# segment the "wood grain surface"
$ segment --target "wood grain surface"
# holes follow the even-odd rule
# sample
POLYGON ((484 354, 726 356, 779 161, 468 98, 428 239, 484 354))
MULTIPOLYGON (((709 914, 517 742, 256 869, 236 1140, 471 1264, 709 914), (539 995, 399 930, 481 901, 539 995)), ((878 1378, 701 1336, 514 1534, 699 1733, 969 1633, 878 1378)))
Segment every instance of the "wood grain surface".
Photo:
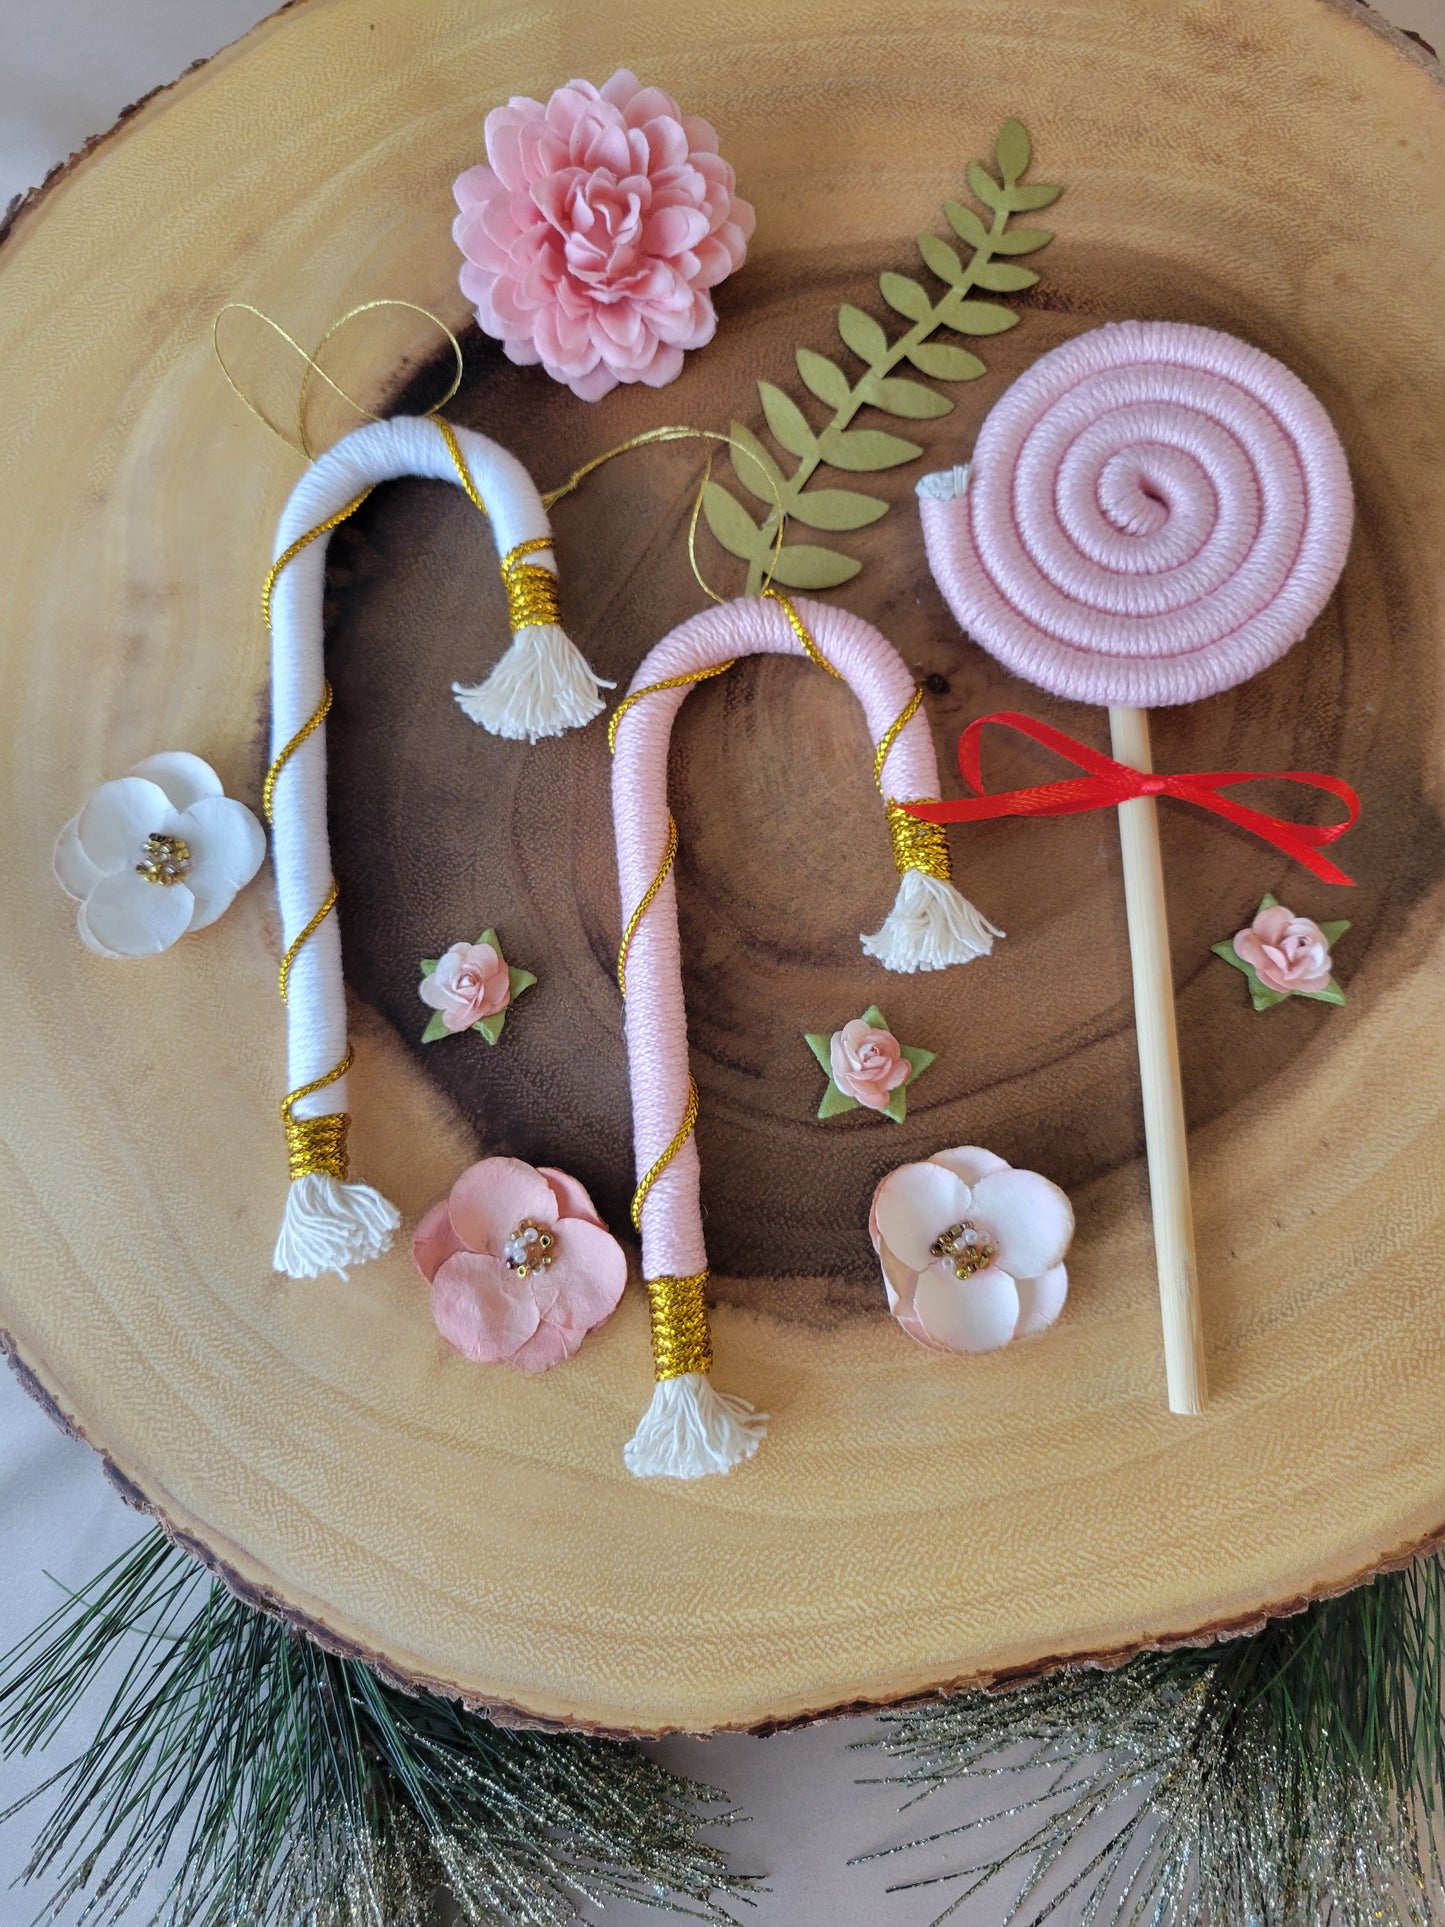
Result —
MULTIPOLYGON (((1440 303, 1433 287, 1444 145, 1439 87, 1421 56, 1334 4, 926 4, 901 19, 872 0, 800 0, 779 11, 479 6, 462 0, 306 0, 149 103, 18 215, 0 256, 0 517, 7 532, 3 1057, 0 1323, 31 1386, 108 1457, 116 1479, 249 1593, 392 1672, 530 1717, 632 1731, 758 1726, 1244 1625, 1406 1554, 1445 1528, 1445 1301, 1440 1290, 1440 303), (755 1463, 689 1489, 631 1480, 620 1454, 650 1389, 640 1294, 569 1365, 539 1381, 468 1366, 440 1345, 404 1250, 339 1282, 283 1286, 267 1269, 284 1187, 275 903, 265 874, 219 926, 145 966, 106 966, 84 952, 48 871, 49 840, 94 784, 159 746, 197 749, 252 801, 262 774, 266 667, 256 590, 296 460, 233 401, 209 356, 209 320, 224 299, 250 299, 309 340, 353 302, 398 293, 464 323, 448 232, 450 178, 478 155, 487 105, 626 62, 714 119, 761 220, 748 266, 719 292, 720 333, 673 387, 584 405, 468 333, 466 387, 449 412, 514 447, 544 484, 649 425, 755 420, 754 379, 788 381, 794 344, 828 348, 836 308, 899 268, 1009 111, 1030 125, 1040 177, 1065 183, 1039 285, 946 419, 917 425, 925 462, 877 479, 897 508, 851 541, 866 567, 839 597, 881 625, 923 679, 945 769, 961 724, 985 708, 1020 706, 1104 746, 1108 721, 1019 686, 960 636, 929 581, 909 491, 921 468, 960 458, 1002 386, 1045 349, 1099 320, 1139 313, 1232 328, 1288 362, 1319 392, 1347 443, 1360 513, 1343 586, 1307 641, 1246 689, 1153 720, 1157 767, 1324 767, 1357 783, 1366 813, 1342 853, 1360 888, 1333 892, 1223 823, 1161 810, 1212 1393, 1205 1418, 1165 1411, 1114 816, 954 832, 958 880, 1009 936, 992 960, 937 977, 889 979, 860 954, 894 887, 854 701, 801 666, 751 662, 689 698, 675 731, 672 779, 720 1382, 771 1410, 774 1433, 755 1463), (863 1221, 872 1184, 894 1163, 967 1140, 1049 1173, 1078 1208, 1070 1306, 1051 1337, 973 1363, 925 1356, 887 1318, 863 1221), (1261 1015, 1207 946, 1245 922, 1267 889, 1308 915, 1355 919, 1338 952, 1348 1006, 1293 1003, 1261 1015), (857 1116, 816 1124, 819 1077, 801 1037, 878 1001, 902 1036, 940 1053, 901 1127, 857 1116)), ((562 1163, 624 1224, 631 1137, 613 958, 618 922, 602 728, 527 751, 483 736, 448 694, 494 659, 505 621, 489 536, 456 490, 418 481, 380 490, 331 547, 332 829, 356 1042, 356 1165, 415 1216, 482 1150, 562 1163), (421 1049, 416 960, 489 924, 539 977, 494 1051, 472 1038, 421 1049)), ((625 681, 644 649, 700 602, 684 553, 697 452, 640 451, 605 468, 555 510, 568 627, 602 673, 625 681)), ((436 392, 435 342, 416 318, 338 343, 338 367, 378 406, 436 392)), ((279 409, 295 375, 242 335, 238 370, 279 409)), ((987 763, 997 785, 1054 773, 1002 740, 987 763)), ((737 565, 704 545, 710 578, 731 588, 737 565)))

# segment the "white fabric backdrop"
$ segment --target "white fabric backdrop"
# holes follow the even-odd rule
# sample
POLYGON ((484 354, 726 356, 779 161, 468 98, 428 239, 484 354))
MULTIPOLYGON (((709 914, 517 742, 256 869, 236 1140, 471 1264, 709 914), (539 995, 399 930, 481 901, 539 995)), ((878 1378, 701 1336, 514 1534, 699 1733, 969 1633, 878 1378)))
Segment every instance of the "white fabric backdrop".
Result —
MULTIPOLYGON (((725 1837, 736 1864, 767 1873, 771 1891, 745 1916, 759 1927, 926 1927, 947 1903, 948 1887, 888 1895, 886 1887, 906 1874, 896 1861, 849 1869, 848 1857, 984 1813, 990 1800, 940 1796, 910 1817, 899 1819, 889 1790, 857 1782, 880 1771, 879 1758, 852 1750, 874 1727, 870 1720, 846 1720, 764 1740, 730 1736, 711 1741, 671 1741, 657 1751, 678 1769, 719 1784, 754 1818, 725 1837)), ((237 36, 272 9, 266 0, 82 0, 0 0, 0 205, 113 121, 124 107, 237 36)), ((80 1586, 145 1528, 108 1488, 89 1449, 63 1438, 4 1372, 0 1375, 0 1648, 55 1607, 60 1584, 80 1586)), ((24 1866, 34 1823, 23 1817, 0 1829, 0 1927, 21 1927, 35 1912, 38 1897, 8 1891, 24 1866)), ((44 1758, 0 1763, 0 1811, 55 1769, 82 1737, 82 1720, 44 1758)), ((1445 46, 1445 0, 1387 0, 1381 10, 1397 24, 1445 46)), ((953 1915, 953 1927, 994 1927, 1006 1903, 993 1895, 953 1915)), ((609 1927, 640 1927, 660 1920, 654 1911, 617 1905, 605 1912, 609 1927)), ((1067 1927, 1076 1916, 1065 1908, 1057 1927, 1067 1927)), ((932 1865, 951 1864, 947 1850, 932 1865)))

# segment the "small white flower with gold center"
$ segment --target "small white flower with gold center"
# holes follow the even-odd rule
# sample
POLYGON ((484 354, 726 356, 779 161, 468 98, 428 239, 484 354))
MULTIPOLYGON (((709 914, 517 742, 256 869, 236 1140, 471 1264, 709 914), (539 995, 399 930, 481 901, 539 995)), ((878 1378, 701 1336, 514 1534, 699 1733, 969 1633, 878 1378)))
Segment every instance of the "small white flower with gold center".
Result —
POLYGON ((260 867, 266 850, 261 824, 245 805, 224 795, 220 778, 203 759, 184 751, 159 752, 136 765, 125 777, 102 784, 57 837, 53 859, 56 878, 78 904, 77 927, 82 940, 95 954, 112 959, 151 956, 166 950, 188 931, 199 930, 219 918, 260 867))

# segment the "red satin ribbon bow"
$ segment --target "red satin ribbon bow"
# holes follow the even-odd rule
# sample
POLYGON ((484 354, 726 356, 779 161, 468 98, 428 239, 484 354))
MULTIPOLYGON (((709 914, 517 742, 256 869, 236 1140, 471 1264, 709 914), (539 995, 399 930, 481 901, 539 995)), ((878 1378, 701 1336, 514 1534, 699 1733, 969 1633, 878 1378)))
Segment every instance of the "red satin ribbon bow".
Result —
POLYGON ((1343 835, 1360 817, 1360 800, 1352 787, 1337 777, 1314 771, 1216 771, 1168 775, 1144 774, 1021 712, 996 712, 969 723, 958 741, 958 762, 963 779, 978 795, 949 801, 903 805, 910 815, 939 824, 1015 816, 1042 816, 1072 814, 1117 805, 1138 797, 1171 797, 1215 813, 1264 839, 1329 883, 1349 885, 1354 880, 1318 851, 1343 835), (981 772, 980 734, 988 723, 1006 726, 1053 750, 1089 774, 1044 785, 996 794, 985 794, 981 772), (1321 828, 1260 812, 1219 793, 1237 784, 1267 778, 1299 783, 1330 793, 1346 804, 1349 814, 1343 823, 1321 828))

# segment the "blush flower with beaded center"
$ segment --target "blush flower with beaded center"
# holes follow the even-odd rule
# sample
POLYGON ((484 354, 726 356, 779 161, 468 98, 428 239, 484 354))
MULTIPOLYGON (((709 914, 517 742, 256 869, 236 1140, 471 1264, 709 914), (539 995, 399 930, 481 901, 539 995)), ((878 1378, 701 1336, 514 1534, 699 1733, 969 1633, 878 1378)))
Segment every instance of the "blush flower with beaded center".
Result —
POLYGON ((684 115, 670 96, 622 68, 599 88, 577 79, 556 90, 546 103, 518 96, 486 116, 486 163, 465 171, 453 185, 459 211, 452 234, 466 259, 458 277, 484 331, 500 340, 516 365, 540 365, 584 400, 597 400, 620 383, 667 384, 681 371, 684 353, 711 340, 717 321, 710 290, 742 263, 755 222, 754 208, 736 194, 733 170, 719 155, 717 134, 705 119, 684 115))
POLYGON ((412 1258, 429 1285, 434 1322, 443 1338, 464 1356, 478 1363, 509 1362, 531 1373, 544 1371, 575 1353, 588 1333, 610 1317, 622 1295, 628 1269, 622 1248, 603 1225, 585 1188, 567 1173, 506 1157, 491 1157, 474 1164, 458 1178, 449 1195, 425 1214, 413 1235, 412 1258))
POLYGON ((905 1331, 923 1345, 938 1351, 984 1352, 1045 1329, 1057 1319, 1067 1296, 1068 1282, 1064 1259, 1074 1231, 1073 1210, 1061 1189, 1037 1173, 1011 1167, 999 1155, 972 1145, 943 1150, 924 1162, 903 1165, 881 1180, 872 1203, 868 1229, 880 1262, 890 1309, 905 1331))

